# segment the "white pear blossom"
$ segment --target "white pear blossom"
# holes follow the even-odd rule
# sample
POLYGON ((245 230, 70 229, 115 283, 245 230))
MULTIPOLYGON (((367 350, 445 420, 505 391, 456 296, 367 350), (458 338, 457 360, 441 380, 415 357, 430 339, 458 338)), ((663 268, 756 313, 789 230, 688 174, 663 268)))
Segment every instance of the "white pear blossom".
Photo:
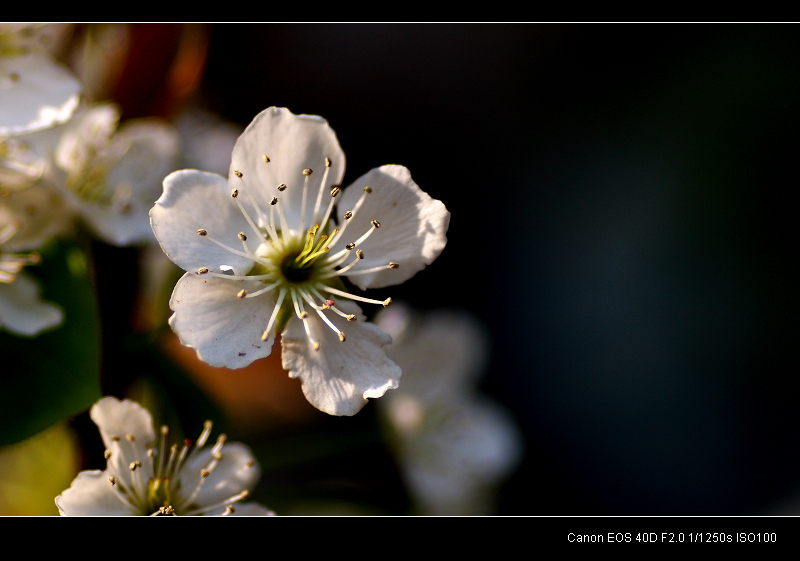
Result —
POLYGON ((46 329, 59 325, 63 320, 63 312, 57 305, 40 300, 40 286, 34 279, 23 272, 24 267, 40 263, 40 255, 35 251, 51 238, 64 232, 70 227, 70 220, 62 201, 56 194, 41 186, 35 185, 19 191, 0 194, 0 326, 17 335, 33 336, 46 329))
POLYGON ((489 338, 478 321, 466 313, 440 310, 418 318, 400 303, 381 313, 374 321, 394 337, 395 341, 387 354, 403 368, 403 384, 379 402, 379 408, 391 428, 400 467, 415 504, 421 513, 432 515, 483 515, 492 513, 496 484, 518 465, 522 454, 522 439, 519 430, 510 415, 504 408, 476 391, 477 380, 487 363, 489 338))
POLYGON ((255 503, 241 503, 260 479, 260 469, 248 447, 238 442, 228 443, 223 433, 210 448, 205 446, 213 427, 209 420, 194 445, 187 439, 180 448, 177 444, 167 446, 168 426, 162 426, 157 440, 150 414, 143 406, 131 400, 119 400, 111 396, 103 398, 92 407, 90 415, 100 431, 106 450, 107 468, 103 470, 82 470, 69 488, 54 500, 61 514, 65 516, 171 515, 274 515, 271 511, 255 503))
POLYGON ((343 276, 361 289, 384 287, 404 282, 433 261, 444 248, 450 216, 444 205, 420 190, 404 166, 389 165, 371 170, 343 192, 337 187, 344 173, 345 157, 334 132, 321 116, 295 115, 284 108, 269 108, 258 115, 239 138, 233 151, 229 178, 195 170, 181 170, 164 179, 164 192, 151 211, 151 224, 164 253, 187 272, 176 285, 169 305, 174 312, 169 322, 183 344, 195 348, 200 359, 216 367, 240 368, 270 354, 276 334, 282 331, 283 365, 291 377, 300 377, 306 398, 318 409, 333 415, 353 415, 371 398, 379 397, 398 384, 401 369, 386 357, 383 347, 391 343, 391 337, 367 321, 355 301, 387 306, 392 299, 376 300, 352 293, 342 282, 343 276))
POLYGON ((114 104, 101 104, 80 111, 68 124, 54 152, 56 171, 55 183, 62 186, 64 196, 72 206, 106 242, 119 246, 153 242, 148 215, 151 206, 160 193, 162 178, 176 168, 180 153, 180 141, 177 131, 168 123, 155 119, 139 119, 128 121, 117 129, 120 111, 114 104))
POLYGON ((53 59, 46 49, 47 40, 52 41, 52 31, 60 31, 60 26, 48 26, 40 24, 5 24, 0 24, 0 137, 18 134, 46 128, 66 122, 77 108, 81 91, 81 83, 67 68, 53 59))

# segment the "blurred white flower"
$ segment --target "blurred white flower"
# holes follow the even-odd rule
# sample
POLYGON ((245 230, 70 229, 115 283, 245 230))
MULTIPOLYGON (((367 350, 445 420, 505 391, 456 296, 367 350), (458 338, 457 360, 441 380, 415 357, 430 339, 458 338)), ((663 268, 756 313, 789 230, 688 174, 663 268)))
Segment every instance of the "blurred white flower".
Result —
POLYGON ((176 169, 180 153, 180 141, 176 130, 168 123, 155 119, 130 120, 117 130, 119 111, 113 104, 101 104, 78 112, 67 126, 55 150, 56 184, 63 186, 64 197, 107 243, 123 246, 154 241, 148 218, 149 209, 161 191, 161 182, 165 175, 176 169))
POLYGON ((444 248, 450 216, 444 205, 420 190, 405 167, 394 165, 373 169, 345 191, 339 204, 335 205, 346 161, 334 132, 320 116, 296 115, 283 108, 270 108, 259 114, 243 133, 234 147, 229 178, 189 169, 173 173, 164 180, 164 193, 151 211, 151 224, 163 251, 186 272, 175 288, 169 305, 174 312, 169 323, 184 345, 195 348, 200 359, 215 367, 240 368, 270 354, 276 334, 282 331, 283 365, 291 377, 300 377, 307 400, 320 410, 335 415, 354 415, 366 402, 397 386, 401 371, 382 350, 392 339, 365 319, 359 307, 350 300, 388 306, 390 299, 376 300, 349 293, 340 277, 345 277, 362 289, 400 284, 432 262, 444 248), (338 226, 331 218, 337 205, 338 226))
POLYGON ((489 338, 477 320, 463 312, 437 311, 420 318, 414 316, 401 304, 381 313, 374 321, 394 337, 395 343, 386 352, 403 370, 402 383, 377 405, 391 427, 401 470, 417 507, 425 515, 479 515, 493 513, 496 485, 519 464, 522 453, 522 438, 517 426, 505 409, 476 391, 476 383, 486 366, 489 338))
POLYGON ((274 515, 271 511, 255 503, 241 504, 260 478, 260 470, 248 448, 239 442, 227 443, 224 435, 220 435, 212 447, 204 448, 213 426, 208 420, 194 447, 188 439, 180 449, 176 443, 167 449, 168 427, 162 426, 158 445, 150 413, 136 402, 105 396, 92 407, 90 415, 100 431, 106 450, 107 467, 105 471, 93 470, 81 471, 68 489, 54 499, 61 515, 79 516, 150 515, 274 515))
POLYGON ((53 31, 59 31, 64 26, 47 26, 43 24, 5 24, 0 24, 0 137, 29 132, 66 122, 78 106, 81 84, 67 68, 54 60, 46 49, 53 38, 53 31))
POLYGON ((24 267, 39 263, 41 257, 34 250, 39 249, 51 238, 66 231, 70 225, 69 215, 58 196, 44 187, 36 185, 20 191, 8 192, 0 196, 0 326, 16 334, 32 336, 46 329, 59 325, 63 320, 63 312, 57 305, 43 301, 39 298, 40 290, 37 282, 23 272, 24 267))

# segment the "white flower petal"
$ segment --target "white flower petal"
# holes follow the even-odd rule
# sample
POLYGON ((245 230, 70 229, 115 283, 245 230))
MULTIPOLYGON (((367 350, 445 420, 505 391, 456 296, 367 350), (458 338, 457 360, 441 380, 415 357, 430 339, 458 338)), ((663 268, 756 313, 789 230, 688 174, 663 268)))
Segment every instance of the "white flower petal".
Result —
POLYGON ((59 325, 63 320, 63 311, 57 305, 39 300, 40 291, 37 282, 24 274, 19 274, 11 284, 0 283, 0 325, 14 333, 29 336, 35 335, 46 329, 59 325))
MULTIPOLYGON (((201 508, 219 503, 228 498, 255 487, 260 478, 261 471, 250 449, 244 444, 237 442, 224 444, 221 452, 222 458, 206 478, 193 502, 201 508)), ((196 456, 182 471, 184 475, 181 486, 185 489, 193 489, 200 481, 200 470, 207 468, 213 459, 211 448, 207 447, 196 456)))
POLYGON ((24 133, 66 122, 72 115, 78 104, 81 84, 66 68, 50 58, 47 54, 33 52, 28 54, 0 58, 0 136, 24 133))
POLYGON ((270 107, 257 115, 238 140, 232 154, 230 181, 232 188, 240 188, 242 183, 259 197, 259 202, 265 209, 273 195, 279 197, 289 228, 295 231, 299 226, 304 179, 303 170, 310 169, 314 171, 310 178, 307 199, 305 227, 308 227, 325 168, 325 157, 332 161, 322 200, 327 203, 330 187, 340 183, 345 170, 345 157, 334 132, 322 117, 310 115, 295 115, 285 108, 270 107), (275 189, 281 182, 289 186, 285 191, 279 192, 275 189), (242 181, 236 177, 232 170, 239 170, 243 175, 242 181), (268 164, 263 161, 264 154, 271 160, 268 164))
POLYGON ((107 472, 96 470, 80 472, 69 488, 55 498, 55 502, 62 516, 129 516, 138 514, 137 509, 127 502, 120 500, 109 481, 107 472))
POLYGON ((387 390, 398 386, 401 373, 400 368, 386 357, 383 347, 391 343, 391 337, 373 324, 365 322, 358 306, 351 302, 339 301, 336 306, 345 313, 356 314, 358 321, 350 322, 332 312, 327 314, 332 321, 347 336, 344 342, 312 311, 308 316, 312 338, 321 344, 319 350, 314 351, 306 333, 302 321, 295 316, 288 323, 282 334, 283 368, 290 371, 290 376, 301 378, 303 392, 310 403, 322 411, 334 415, 355 415, 366 403, 368 398, 381 397, 387 390))
POLYGON ((344 221, 343 216, 346 211, 352 210, 363 193, 363 188, 368 185, 373 191, 366 196, 363 204, 347 225, 346 237, 342 242, 354 241, 371 228, 371 221, 376 220, 381 224, 359 247, 366 256, 352 270, 348 279, 362 289, 383 287, 402 283, 433 262, 446 245, 446 232, 449 225, 450 215, 442 202, 434 199, 420 189, 412 179, 407 168, 397 165, 386 165, 368 172, 347 189, 337 208, 340 224, 344 221), (351 275, 358 271, 389 264, 389 262, 399 263, 399 269, 387 269, 369 274, 351 275))
POLYGON ((152 469, 149 462, 144 462, 147 455, 147 445, 155 442, 155 435, 151 415, 146 409, 136 402, 127 399, 121 401, 114 397, 110 396, 101 399, 93 406, 90 412, 90 417, 98 427, 106 449, 111 452, 111 456, 108 460, 108 465, 114 468, 114 473, 126 478, 125 485, 130 487, 131 473, 129 467, 131 463, 138 460, 142 463, 140 475, 144 481, 153 476, 152 469))
POLYGON ((237 275, 247 273, 252 267, 253 260, 235 254, 217 245, 205 237, 197 235, 197 231, 202 228, 207 230, 208 235, 241 252, 243 246, 237 236, 240 231, 250 234, 249 226, 233 199, 226 179, 218 175, 194 170, 182 170, 172 173, 164 179, 164 192, 150 212, 150 220, 153 231, 163 250, 172 261, 185 270, 196 271, 202 267, 207 267, 213 271, 219 271, 219 266, 230 266, 237 275))
POLYGON ((168 321, 183 345, 195 348, 200 359, 214 367, 242 368, 255 360, 269 355, 274 341, 274 329, 267 341, 262 341, 261 336, 266 328, 275 303, 275 293, 262 294, 253 298, 238 298, 237 293, 243 289, 253 293, 264 285, 256 281, 232 281, 212 278, 194 273, 186 273, 177 283, 170 301, 170 308, 175 312, 168 321))

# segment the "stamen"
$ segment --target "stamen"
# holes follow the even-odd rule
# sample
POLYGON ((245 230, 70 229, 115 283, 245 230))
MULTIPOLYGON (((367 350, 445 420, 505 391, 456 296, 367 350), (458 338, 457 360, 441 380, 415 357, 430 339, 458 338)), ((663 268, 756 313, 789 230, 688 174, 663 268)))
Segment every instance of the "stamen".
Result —
MULTIPOLYGON (((348 276, 362 275, 366 274, 375 273, 387 269, 395 269, 399 268, 399 264, 392 262, 387 265, 380 266, 374 267, 367 269, 359 270, 348 274, 348 276)), ((342 269, 336 272, 336 274, 341 274, 342 269)), ((320 277, 323 278, 328 278, 326 277, 320 277)))
POLYGON ((329 278, 335 276, 339 276, 344 274, 351 269, 363 259, 364 255, 363 251, 359 249, 356 253, 356 257, 351 263, 344 267, 340 269, 333 269, 318 278, 322 279, 329 278))
POLYGON ((391 298, 387 298, 386 300, 382 301, 367 298, 355 295, 330 287, 326 286, 322 286, 321 288, 326 291, 343 297, 349 299, 363 302, 367 303, 378 304, 388 307, 391 302, 391 298))
MULTIPOLYGON (((343 234, 346 228, 349 223, 350 218, 356 215, 356 214, 361 207, 367 195, 372 192, 372 189, 368 187, 364 187, 364 193, 360 197, 356 204, 352 210, 345 213, 345 221, 341 228, 341 230, 335 241, 337 241, 343 234)), ((331 245, 333 246, 335 242, 332 240, 331 245)))
POLYGON ((169 433, 169 427, 166 425, 162 425, 161 429, 161 433, 162 437, 161 440, 160 447, 158 468, 156 472, 156 477, 159 478, 162 476, 162 470, 164 466, 165 449, 166 443, 166 438, 169 433))
POLYGON ((262 341, 267 341, 269 337, 269 333, 272 326, 275 320, 280 309, 282 303, 286 294, 286 290, 282 289, 279 293, 275 306, 271 315, 267 326, 261 337, 262 341))
MULTIPOLYGON (((330 158, 326 157, 325 160, 325 168, 318 192, 314 209, 312 215, 312 221, 316 221, 321 204, 322 196, 327 180, 329 174, 330 166, 330 158)), ((320 223, 324 225, 327 221, 323 219, 320 223)))
POLYGON ((212 272, 204 273, 211 277, 224 279, 229 280, 245 281, 248 280, 270 280, 275 278, 275 273, 271 271, 271 272, 259 275, 237 275, 217 273, 212 272))
MULTIPOLYGON (((256 235, 263 244, 268 244, 267 240, 259 228, 257 228, 254 222, 244 208, 244 207, 238 197, 239 192, 238 189, 234 189, 231 193, 240 211, 256 235)), ((262 222, 264 222, 264 215, 260 208, 256 204, 254 199, 248 195, 248 197, 262 222)), ((239 232, 239 238, 243 241, 247 240, 243 232, 239 232)), ((245 190, 245 194, 249 191, 245 190)))
POLYGON ((304 183, 301 202, 300 222, 298 231, 303 232, 305 225, 305 217, 307 197, 309 178, 313 171, 309 168, 305 168, 302 172, 304 176, 304 183))
POLYGON ((258 257, 251 253, 248 253, 236 250, 217 240, 208 235, 207 231, 203 229, 198 230, 198 234, 206 238, 222 248, 227 250, 235 254, 258 262, 268 267, 271 267, 271 263, 263 259, 258 257))
MULTIPOLYGON (((331 198, 330 200, 324 216, 320 223, 324 225, 328 222, 334 205, 336 196, 340 191, 339 187, 334 187, 331 192, 331 198)), ((327 169, 326 174, 327 176, 327 169)))
MULTIPOLYGON (((348 314, 338 309, 335 305, 334 300, 325 300, 325 306, 334 311, 334 312, 352 322, 357 320, 356 314, 348 314)), ((322 300, 324 300, 323 296, 313 287, 310 287, 311 292, 313 292, 316 297, 322 300)))
POLYGON ((245 490, 218 503, 201 508, 192 510, 186 513, 188 515, 197 515, 206 513, 229 505, 245 499, 250 495, 249 491, 245 490))
POLYGON ((246 294, 246 296, 239 296, 241 297, 252 298, 271 291, 278 286, 282 284, 285 281, 279 280, 269 285, 254 292, 246 294))
POLYGON ((320 343, 313 339, 311 334, 310 325, 308 321, 308 314, 302 308, 302 301, 299 302, 294 291, 292 291, 292 297, 296 314, 303 322, 307 337, 312 346, 315 351, 318 351, 320 347, 320 343))
POLYGON ((323 311, 324 306, 318 306, 312 299, 311 295, 301 289, 300 292, 304 300, 312 306, 320 317, 334 332, 338 334, 340 341, 344 341, 344 333, 339 330, 326 316, 323 311))
POLYGON ((364 234, 359 238, 355 241, 356 246, 361 244, 381 225, 377 221, 373 220, 372 223, 372 227, 364 234))

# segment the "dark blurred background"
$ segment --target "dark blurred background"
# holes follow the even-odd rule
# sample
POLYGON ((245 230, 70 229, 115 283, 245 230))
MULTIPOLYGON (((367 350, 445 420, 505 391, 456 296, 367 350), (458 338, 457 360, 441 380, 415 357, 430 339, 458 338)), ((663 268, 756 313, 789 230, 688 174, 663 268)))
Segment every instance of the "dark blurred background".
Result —
POLYGON ((445 203, 452 214, 448 247, 431 267, 386 294, 419 308, 456 307, 473 311, 489 327, 493 337, 492 363, 481 388, 511 409, 528 439, 524 464, 503 488, 500 514, 764 514, 778 507, 800 486, 798 386, 797 161, 800 88, 800 34, 794 25, 217 25, 212 26, 201 98, 205 106, 242 125, 272 104, 325 117, 336 131, 347 157, 346 185, 373 167, 392 162, 407 166, 422 189, 445 203))

